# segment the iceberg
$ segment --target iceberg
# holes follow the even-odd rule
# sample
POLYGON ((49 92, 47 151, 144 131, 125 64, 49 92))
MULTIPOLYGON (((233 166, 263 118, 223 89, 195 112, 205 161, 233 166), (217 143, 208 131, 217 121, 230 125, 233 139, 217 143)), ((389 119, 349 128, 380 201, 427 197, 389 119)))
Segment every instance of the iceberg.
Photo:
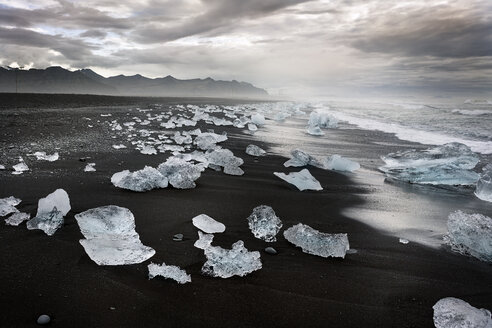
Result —
POLYGON ((84 172, 94 172, 96 171, 95 167, 96 163, 88 163, 84 169, 84 172))
POLYGON ((219 148, 218 149, 210 150, 205 153, 205 158, 208 160, 209 164, 215 165, 217 166, 224 167, 224 173, 232 175, 241 175, 245 172, 238 167, 245 162, 240 158, 235 156, 234 155, 231 150, 219 148))
POLYGON ((259 251, 254 251, 250 252, 245 248, 242 239, 233 244, 231 250, 224 249, 218 246, 212 246, 205 248, 204 252, 207 259, 201 270, 203 274, 214 277, 227 278, 234 276, 240 276, 242 277, 250 273, 262 268, 262 265, 259 251))
POLYGON ((149 279, 152 279, 157 276, 161 276, 167 279, 172 279, 180 284, 184 284, 190 282, 191 282, 191 276, 184 270, 176 266, 170 265, 166 265, 164 262, 160 265, 151 263, 148 265, 149 275, 149 279))
POLYGON ((304 169, 299 172, 292 172, 288 174, 283 173, 279 172, 274 172, 273 174, 283 180, 287 182, 296 186, 300 191, 309 190, 314 190, 318 191, 323 189, 320 184, 319 181, 314 178, 307 169, 304 169))
POLYGON ((163 176, 157 169, 147 166, 143 169, 133 172, 126 170, 112 174, 111 181, 114 186, 124 189, 126 189, 138 192, 142 192, 158 188, 166 188, 168 185, 168 181, 167 177, 163 176))
POLYGON ((99 265, 124 265, 140 263, 147 260, 155 254, 155 250, 150 247, 143 245, 140 240, 139 235, 135 230, 135 220, 133 215, 129 209, 113 205, 109 205, 90 209, 74 216, 85 239, 79 241, 90 258, 99 265))
POLYGON ((339 155, 331 155, 333 156, 326 157, 323 162, 323 168, 331 170, 340 171, 345 171, 352 172, 359 169, 360 167, 359 163, 350 160, 342 157, 339 155))
POLYGON ((221 233, 225 231, 225 225, 215 220, 209 216, 205 214, 200 214, 192 219, 193 225, 204 232, 207 233, 211 234, 216 233, 221 233))
POLYGON ((484 309, 478 309, 472 306, 468 303, 460 299, 452 297, 445 297, 447 298, 440 299, 433 307, 434 312, 433 317, 434 324, 436 328, 492 328, 492 324, 491 311, 484 309))
POLYGON ((32 155, 36 156, 37 160, 43 160, 52 162, 57 160, 59 159, 59 155, 58 152, 55 152, 55 153, 51 155, 47 155, 46 152, 36 152, 32 155))
POLYGON ((254 113, 256 114, 251 115, 251 122, 257 126, 261 126, 265 125, 266 121, 265 122, 265 118, 262 114, 258 113, 254 113))
POLYGON ((295 149, 291 151, 291 159, 290 159, 284 163, 285 168, 286 167, 303 167, 301 166, 311 165, 320 168, 324 168, 323 164, 317 159, 314 157, 299 149, 295 149))
POLYGON ((6 219, 5 220, 6 225, 17 226, 23 222, 29 220, 30 218, 30 214, 21 212, 16 212, 11 215, 6 219))
POLYGON ((267 242, 276 242, 276 236, 282 227, 282 222, 276 215, 272 207, 265 205, 261 205, 254 208, 252 214, 247 218, 250 230, 256 238, 263 240, 267 242))
POLYGON ((475 195, 480 199, 485 201, 492 202, 492 164, 487 164, 482 170, 482 174, 481 174, 476 186, 476 188, 475 195))
POLYGON ((194 246, 195 247, 203 250, 211 246, 211 244, 213 241, 214 235, 212 234, 208 234, 201 232, 203 231, 198 231, 198 233, 199 239, 195 241, 194 246))
POLYGON ((17 205, 21 203, 21 199, 16 198, 13 196, 11 196, 6 198, 0 199, 0 216, 5 216, 9 214, 19 212, 16 208, 17 205))
POLYGON ((252 144, 248 145, 245 152, 249 155, 258 157, 261 156, 265 156, 266 152, 266 151, 255 145, 252 144))
POLYGON ((378 169, 382 171, 389 177, 398 180, 406 181, 412 183, 438 185, 472 185, 476 183, 479 178, 478 174, 472 170, 479 161, 478 155, 472 152, 468 146, 458 143, 449 143, 444 145, 423 150, 410 150, 393 153, 381 157, 386 164, 378 169))
POLYGON ((307 225, 299 223, 300 224, 295 225, 284 231, 284 238, 296 246, 301 247, 303 252, 306 253, 323 257, 339 257, 344 258, 347 251, 350 249, 347 234, 343 233, 336 234, 332 234, 320 232, 307 225))
POLYGON ((183 189, 190 189, 196 187, 195 181, 201 176, 201 173, 205 168, 203 164, 193 164, 182 159, 177 157, 170 157, 165 162, 160 164, 157 169, 163 176, 167 178, 169 182, 174 188, 183 189))
POLYGON ((468 214, 461 211, 452 212, 448 217, 447 224, 448 233, 444 238, 446 243, 450 245, 452 250, 464 255, 470 255, 483 261, 492 262, 492 218, 479 214, 468 214))
POLYGON ((27 222, 27 229, 32 230, 39 229, 45 232, 48 236, 52 236, 64 223, 64 216, 71 210, 70 200, 67 192, 63 189, 58 189, 44 198, 39 199, 37 212, 36 216, 27 222))

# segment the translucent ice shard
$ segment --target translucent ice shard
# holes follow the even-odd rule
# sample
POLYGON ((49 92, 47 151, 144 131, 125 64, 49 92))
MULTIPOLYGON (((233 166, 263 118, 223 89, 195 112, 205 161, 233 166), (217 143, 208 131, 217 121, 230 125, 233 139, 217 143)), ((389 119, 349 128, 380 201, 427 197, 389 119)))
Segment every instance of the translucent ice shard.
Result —
POLYGON ((445 240, 451 247, 451 249, 464 255, 470 255, 484 261, 492 262, 492 218, 479 214, 468 214, 461 211, 457 211, 450 214, 447 221, 448 234, 445 236, 445 240))
POLYGON ((482 172, 478 181, 476 187, 475 195, 480 199, 485 201, 492 202, 492 164, 487 164, 482 170, 482 172))
POLYGON ((246 151, 247 154, 253 156, 264 156, 266 153, 266 151, 255 145, 251 144, 247 146, 246 151))
POLYGON ((175 188, 182 189, 186 189, 195 188, 195 181, 201 176, 201 172, 205 169, 203 164, 193 164, 182 159, 177 157, 170 157, 165 162, 160 164, 157 169, 162 175, 166 177, 171 185, 175 188))
POLYGON ((180 284, 184 284, 190 282, 191 282, 191 276, 184 270, 176 266, 170 265, 166 265, 164 262, 160 265, 153 263, 148 264, 149 275, 149 279, 152 279, 157 276, 161 276, 167 279, 172 279, 180 284))
POLYGON ((246 126, 248 126, 248 130, 253 132, 258 130, 258 128, 255 124, 251 123, 250 123, 246 126))
POLYGON ((382 159, 386 164, 380 168, 388 177, 413 183, 439 185, 472 185, 476 183, 480 176, 475 172, 471 171, 479 161, 477 154, 473 153, 468 146, 458 143, 449 143, 444 145, 423 150, 409 150, 392 153, 382 157, 382 159))
POLYGON ((198 231, 198 233, 199 239, 195 241, 194 246, 195 247, 200 249, 204 249, 210 246, 213 240, 214 236, 213 234, 208 234, 201 232, 203 231, 198 231))
POLYGON ((32 219, 27 222, 27 228, 30 230, 34 230, 38 229, 43 231, 49 236, 51 236, 63 225, 64 221, 64 217, 61 211, 58 211, 57 207, 55 207, 49 212, 39 213, 32 219))
POLYGON ((256 238, 261 239, 267 242, 276 242, 276 236, 280 230, 282 226, 282 222, 276 215, 272 207, 265 205, 261 205, 255 208, 254 207, 252 214, 247 218, 250 230, 256 238))
POLYGON ((129 209, 113 205, 109 205, 90 209, 74 216, 85 239, 80 239, 80 243, 90 258, 99 265, 124 265, 140 263, 150 258, 155 254, 155 250, 142 244, 140 240, 139 235, 135 230, 135 220, 133 215, 129 209))
POLYGON ((84 172, 94 172, 96 171, 95 167, 96 163, 88 163, 84 169, 84 172))
POLYGON ((207 259, 202 268, 202 273, 213 277, 228 278, 234 276, 244 276, 254 271, 261 269, 262 265, 259 252, 255 251, 249 252, 244 246, 244 242, 240 240, 233 244, 231 250, 224 249, 218 246, 212 246, 205 248, 204 252, 207 259))
POLYGON ((257 126, 261 126, 265 125, 266 121, 265 122, 265 118, 262 114, 258 113, 254 113, 256 114, 251 115, 251 122, 257 126))
POLYGON ((55 153, 51 155, 47 155, 46 152, 36 152, 32 155, 36 156, 37 160, 43 160, 52 162, 57 160, 59 159, 59 155, 58 152, 55 152, 55 153))
POLYGON ((5 220, 6 225, 17 226, 21 223, 30 219, 30 214, 21 212, 17 212, 11 215, 6 219, 5 220))
POLYGON ((306 130, 307 133, 311 135, 317 136, 321 136, 325 134, 320 128, 321 127, 315 126, 308 126, 306 130))
POLYGON ((19 211, 14 207, 21 203, 21 199, 16 198, 12 196, 6 198, 0 199, 0 216, 5 216, 11 213, 14 213, 19 211))
POLYGON ((205 156, 209 163, 210 164, 219 166, 224 168, 224 173, 234 175, 242 175, 244 172, 238 167, 245 162, 240 158, 235 156, 234 155, 231 150, 219 148, 211 151, 210 150, 206 152, 205 156))
POLYGON ((295 149, 291 151, 291 159, 290 159, 284 163, 285 168, 286 167, 301 167, 303 166, 310 165, 321 168, 324 168, 322 163, 316 158, 310 155, 302 150, 299 149, 295 149))
POLYGON ((323 168, 331 170, 352 172, 359 169, 360 167, 359 163, 350 160, 342 157, 339 155, 331 155, 333 156, 326 157, 323 162, 323 168))
POLYGON ((215 149, 216 145, 216 144, 224 141, 228 139, 226 135, 221 135, 210 132, 204 132, 206 133, 201 133, 197 135, 194 141, 194 144, 199 148, 203 150, 215 149))
POLYGON ((314 229, 307 225, 299 223, 300 224, 295 225, 284 231, 284 236, 288 241, 297 246, 302 248, 302 251, 306 253, 323 257, 339 257, 344 258, 346 253, 349 248, 349 243, 347 235, 346 233, 332 234, 324 233, 314 229))
POLYGON ((312 127, 329 128, 337 128, 338 124, 338 120, 334 117, 327 113, 313 111, 310 115, 308 123, 308 126, 312 127))
POLYGON ((13 166, 14 172, 13 170, 12 174, 18 175, 23 173, 24 172, 29 170, 29 168, 22 160, 21 162, 13 166))
POLYGON ((433 306, 434 313, 433 318, 434 324, 436 328, 492 328, 492 320, 490 311, 485 309, 478 309, 472 306, 468 303, 460 299, 452 297, 448 297, 440 300, 433 306))
POLYGON ((168 185, 168 181, 167 177, 163 176, 157 169, 147 166, 145 168, 134 172, 127 170, 115 173, 111 178, 113 185, 120 188, 140 192, 151 190, 157 188, 166 188, 168 185))
POLYGON ((300 191, 309 190, 314 190, 318 191, 323 189, 320 184, 319 181, 314 178, 307 169, 304 169, 299 172, 292 172, 288 174, 283 173, 279 172, 274 172, 274 175, 287 182, 296 186, 300 191))
POLYGON ((217 221, 209 216, 205 214, 200 214, 192 219, 193 225, 204 232, 207 233, 211 234, 216 233, 221 233, 225 231, 225 225, 217 221))

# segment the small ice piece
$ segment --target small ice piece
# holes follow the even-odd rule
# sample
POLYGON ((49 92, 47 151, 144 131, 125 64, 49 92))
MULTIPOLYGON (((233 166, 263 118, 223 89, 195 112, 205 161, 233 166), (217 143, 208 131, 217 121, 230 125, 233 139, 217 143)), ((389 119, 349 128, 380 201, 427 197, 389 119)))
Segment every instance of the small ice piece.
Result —
POLYGON ((180 284, 184 284, 190 282, 191 282, 191 275, 187 274, 185 270, 183 270, 177 266, 163 264, 159 265, 151 262, 148 266, 149 274, 149 279, 152 279, 157 276, 161 276, 167 279, 172 279, 180 284))
POLYGON ((214 277, 227 278, 234 276, 244 276, 254 271, 261 269, 262 265, 259 251, 254 251, 250 252, 245 248, 242 239, 233 244, 231 250, 224 249, 218 246, 212 246, 205 248, 204 252, 207 259, 201 270, 203 274, 214 277))
POLYGON ((252 214, 247 218, 250 230, 256 238, 263 240, 267 242, 276 242, 276 236, 280 230, 282 226, 282 222, 276 215, 272 207, 265 205, 261 205, 254 208, 252 214))
POLYGON ((4 170, 7 168, 3 165, 0 165, 0 170, 4 170))
POLYGON ((404 244, 408 244, 409 242, 410 241, 404 238, 399 238, 399 243, 404 244))
POLYGON ((300 191, 309 190, 314 190, 318 191, 323 189, 320 184, 319 181, 314 178, 307 169, 304 169, 299 172, 292 172, 286 175, 285 173, 278 172, 274 172, 274 175, 287 182, 296 186, 300 191))
POLYGON ((317 136, 321 136, 325 134, 320 128, 321 127, 315 126, 308 126, 308 128, 306 130, 307 133, 311 135, 317 136))
POLYGON ((29 170, 29 168, 23 161, 13 166, 14 172, 12 172, 12 174, 17 175, 22 174, 24 172, 29 170))
POLYGON ((208 234, 201 232, 203 231, 198 231, 198 233, 199 239, 195 241, 194 246, 195 247, 201 249, 205 249, 208 247, 210 247, 213 240, 214 236, 213 234, 208 234))
POLYGON ((261 126, 265 125, 265 118, 262 114, 258 113, 254 113, 256 114, 251 115, 251 122, 257 126, 261 126))
POLYGON ((443 185, 472 185, 476 183, 479 178, 478 172, 471 171, 479 161, 478 155, 472 152, 468 146, 458 143, 449 143, 444 145, 423 150, 410 150, 393 153, 381 157, 386 164, 378 169, 382 171, 389 177, 395 179, 420 184, 443 185))
POLYGON ((117 149, 123 149, 127 148, 124 144, 120 144, 118 145, 112 145, 112 148, 119 150, 117 149))
POLYGON ((99 265, 126 265, 144 262, 155 254, 155 250, 150 247, 143 245, 140 240, 139 235, 135 230, 135 220, 133 215, 129 209, 113 205, 109 205, 90 209, 74 216, 85 239, 78 240, 90 258, 99 265))
POLYGON ((252 123, 250 123, 246 126, 248 126, 248 130, 250 131, 254 131, 253 132, 258 130, 257 126, 254 124, 252 123))
POLYGON ((481 214, 468 214, 461 211, 452 212, 448 217, 447 224, 448 233, 444 239, 450 245, 452 250, 464 255, 470 255, 483 261, 492 262, 492 218, 486 216, 481 214))
POLYGON ((480 199, 485 201, 492 202, 492 164, 487 164, 482 170, 482 174, 481 174, 476 186, 476 188, 475 195, 480 199))
POLYGON ((115 173, 110 179, 114 186, 124 189, 126 189, 138 192, 142 192, 147 191, 158 188, 166 188, 168 185, 168 181, 167 177, 163 176, 158 170, 152 167, 146 166, 142 169, 134 172, 127 170, 115 173))
POLYGON ((257 157, 261 156, 265 156, 266 152, 266 151, 255 145, 252 144, 248 145, 245 152, 249 155, 253 156, 257 156, 257 157))
POLYGON ((492 328, 492 323, 491 312, 486 309, 479 309, 472 306, 468 303, 460 299, 452 297, 445 297, 447 298, 440 299, 433 307, 434 312, 433 317, 434 324, 436 328, 492 328))
POLYGON ((152 146, 146 145, 140 151, 140 153, 147 155, 155 155, 157 154, 157 150, 152 146))
POLYGON ((200 214, 192 219, 193 225, 204 232, 207 233, 211 234, 216 233, 221 233, 225 231, 225 225, 217 221, 209 216, 205 214, 200 214))
POLYGON ((70 201, 69 197, 67 193, 64 189, 57 189, 52 193, 48 195, 44 198, 39 199, 38 203, 38 207, 36 216, 46 213, 51 213, 55 207, 64 217, 71 209, 70 201))
POLYGON ((224 173, 232 175, 242 175, 244 172, 239 167, 245 162, 241 158, 234 156, 231 150, 219 148, 218 149, 210 150, 206 152, 205 156, 209 163, 209 164, 216 165, 224 167, 224 173))
POLYGON ((190 144, 192 141, 192 137, 189 135, 185 135, 184 132, 182 136, 179 131, 176 131, 174 136, 173 137, 173 138, 177 144, 181 145, 182 144, 190 144))
POLYGON ((308 165, 311 165, 320 168, 324 168, 323 164, 316 158, 310 155, 302 150, 298 149, 295 149, 291 151, 291 159, 290 159, 284 163, 285 168, 286 167, 300 167, 308 165))
POLYGON ((331 155, 333 156, 326 157, 324 161, 323 162, 323 167, 326 169, 340 171, 345 171, 352 172, 359 169, 360 167, 359 163, 350 160, 342 157, 339 155, 331 155))
POLYGON ((48 236, 52 236, 64 223, 64 216, 61 211, 58 210, 56 206, 49 212, 39 213, 32 219, 27 222, 27 229, 31 230, 35 230, 37 229, 41 230, 47 234, 48 236))
POLYGON ((306 253, 323 257, 339 257, 344 258, 347 251, 350 248, 348 238, 346 233, 331 234, 320 232, 307 225, 299 223, 300 224, 295 225, 284 231, 284 236, 288 241, 297 246, 302 248, 302 251, 306 253))
POLYGON ((13 196, 11 196, 6 198, 0 199, 0 217, 5 216, 9 214, 18 212, 18 211, 15 206, 16 206, 21 203, 21 199, 16 198, 13 196))
POLYGON ((194 141, 194 144, 199 148, 203 150, 215 149, 216 145, 216 144, 227 140, 227 135, 220 135, 215 133, 209 132, 204 132, 206 133, 201 133, 197 135, 194 141))
POLYGON ((36 152, 32 155, 36 156, 37 160, 43 160, 52 162, 57 160, 59 159, 59 155, 58 152, 55 152, 55 153, 51 155, 47 155, 46 152, 36 152))
POLYGON ((11 215, 6 219, 5 220, 6 225, 17 226, 21 223, 30 219, 30 214, 21 212, 16 212, 11 215))
POLYGON ((201 176, 201 172, 205 169, 203 164, 193 164, 182 159, 177 157, 169 157, 165 162, 160 164, 157 169, 163 176, 167 178, 169 182, 174 188, 183 189, 190 189, 196 187, 195 181, 201 176))
POLYGON ((94 172, 96 171, 95 167, 96 163, 88 163, 84 169, 84 172, 94 172))

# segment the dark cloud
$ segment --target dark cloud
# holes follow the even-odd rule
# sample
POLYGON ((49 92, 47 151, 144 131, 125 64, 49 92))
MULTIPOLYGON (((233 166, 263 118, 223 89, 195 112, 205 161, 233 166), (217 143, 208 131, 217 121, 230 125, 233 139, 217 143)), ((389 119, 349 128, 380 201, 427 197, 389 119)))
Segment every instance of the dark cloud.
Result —
POLYGON ((97 38, 104 38, 107 34, 107 33, 101 30, 94 30, 90 29, 92 30, 88 30, 80 34, 80 37, 97 38))

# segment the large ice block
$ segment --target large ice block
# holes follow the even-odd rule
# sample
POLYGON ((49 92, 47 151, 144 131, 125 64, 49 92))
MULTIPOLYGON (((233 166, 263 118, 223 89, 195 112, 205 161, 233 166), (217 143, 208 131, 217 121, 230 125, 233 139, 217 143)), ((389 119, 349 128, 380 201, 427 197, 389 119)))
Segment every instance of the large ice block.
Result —
POLYGON ((169 182, 174 188, 183 189, 190 189, 196 187, 195 181, 201 176, 201 172, 205 169, 204 165, 200 164, 193 164, 182 159, 178 157, 170 157, 165 162, 160 164, 157 169, 161 174, 167 178, 169 182))
POLYGON ((126 170, 116 173, 111 177, 111 181, 114 186, 124 189, 126 189, 138 192, 142 192, 158 188, 166 188, 168 185, 168 178, 161 174, 157 169, 147 166, 143 169, 133 172, 126 170))
POLYGON ((440 299, 433 307, 434 312, 433 317, 434 324, 436 328, 492 328, 492 320, 490 311, 485 309, 478 309, 472 306, 468 303, 460 299, 452 297, 445 297, 447 298, 440 299))
POLYGON ((208 160, 209 164, 216 165, 224 168, 224 173, 232 175, 241 175, 245 172, 239 167, 245 162, 241 158, 237 157, 228 149, 217 148, 217 149, 207 151, 205 154, 205 158, 208 160))
POLYGON ((476 186, 475 195, 480 199, 485 201, 492 202, 492 164, 487 164, 482 170, 482 172, 476 186))
POLYGON ((261 239, 267 242, 276 242, 276 236, 280 230, 282 226, 282 222, 276 215, 272 207, 265 205, 261 205, 254 208, 252 214, 247 218, 250 230, 256 238, 261 239))

